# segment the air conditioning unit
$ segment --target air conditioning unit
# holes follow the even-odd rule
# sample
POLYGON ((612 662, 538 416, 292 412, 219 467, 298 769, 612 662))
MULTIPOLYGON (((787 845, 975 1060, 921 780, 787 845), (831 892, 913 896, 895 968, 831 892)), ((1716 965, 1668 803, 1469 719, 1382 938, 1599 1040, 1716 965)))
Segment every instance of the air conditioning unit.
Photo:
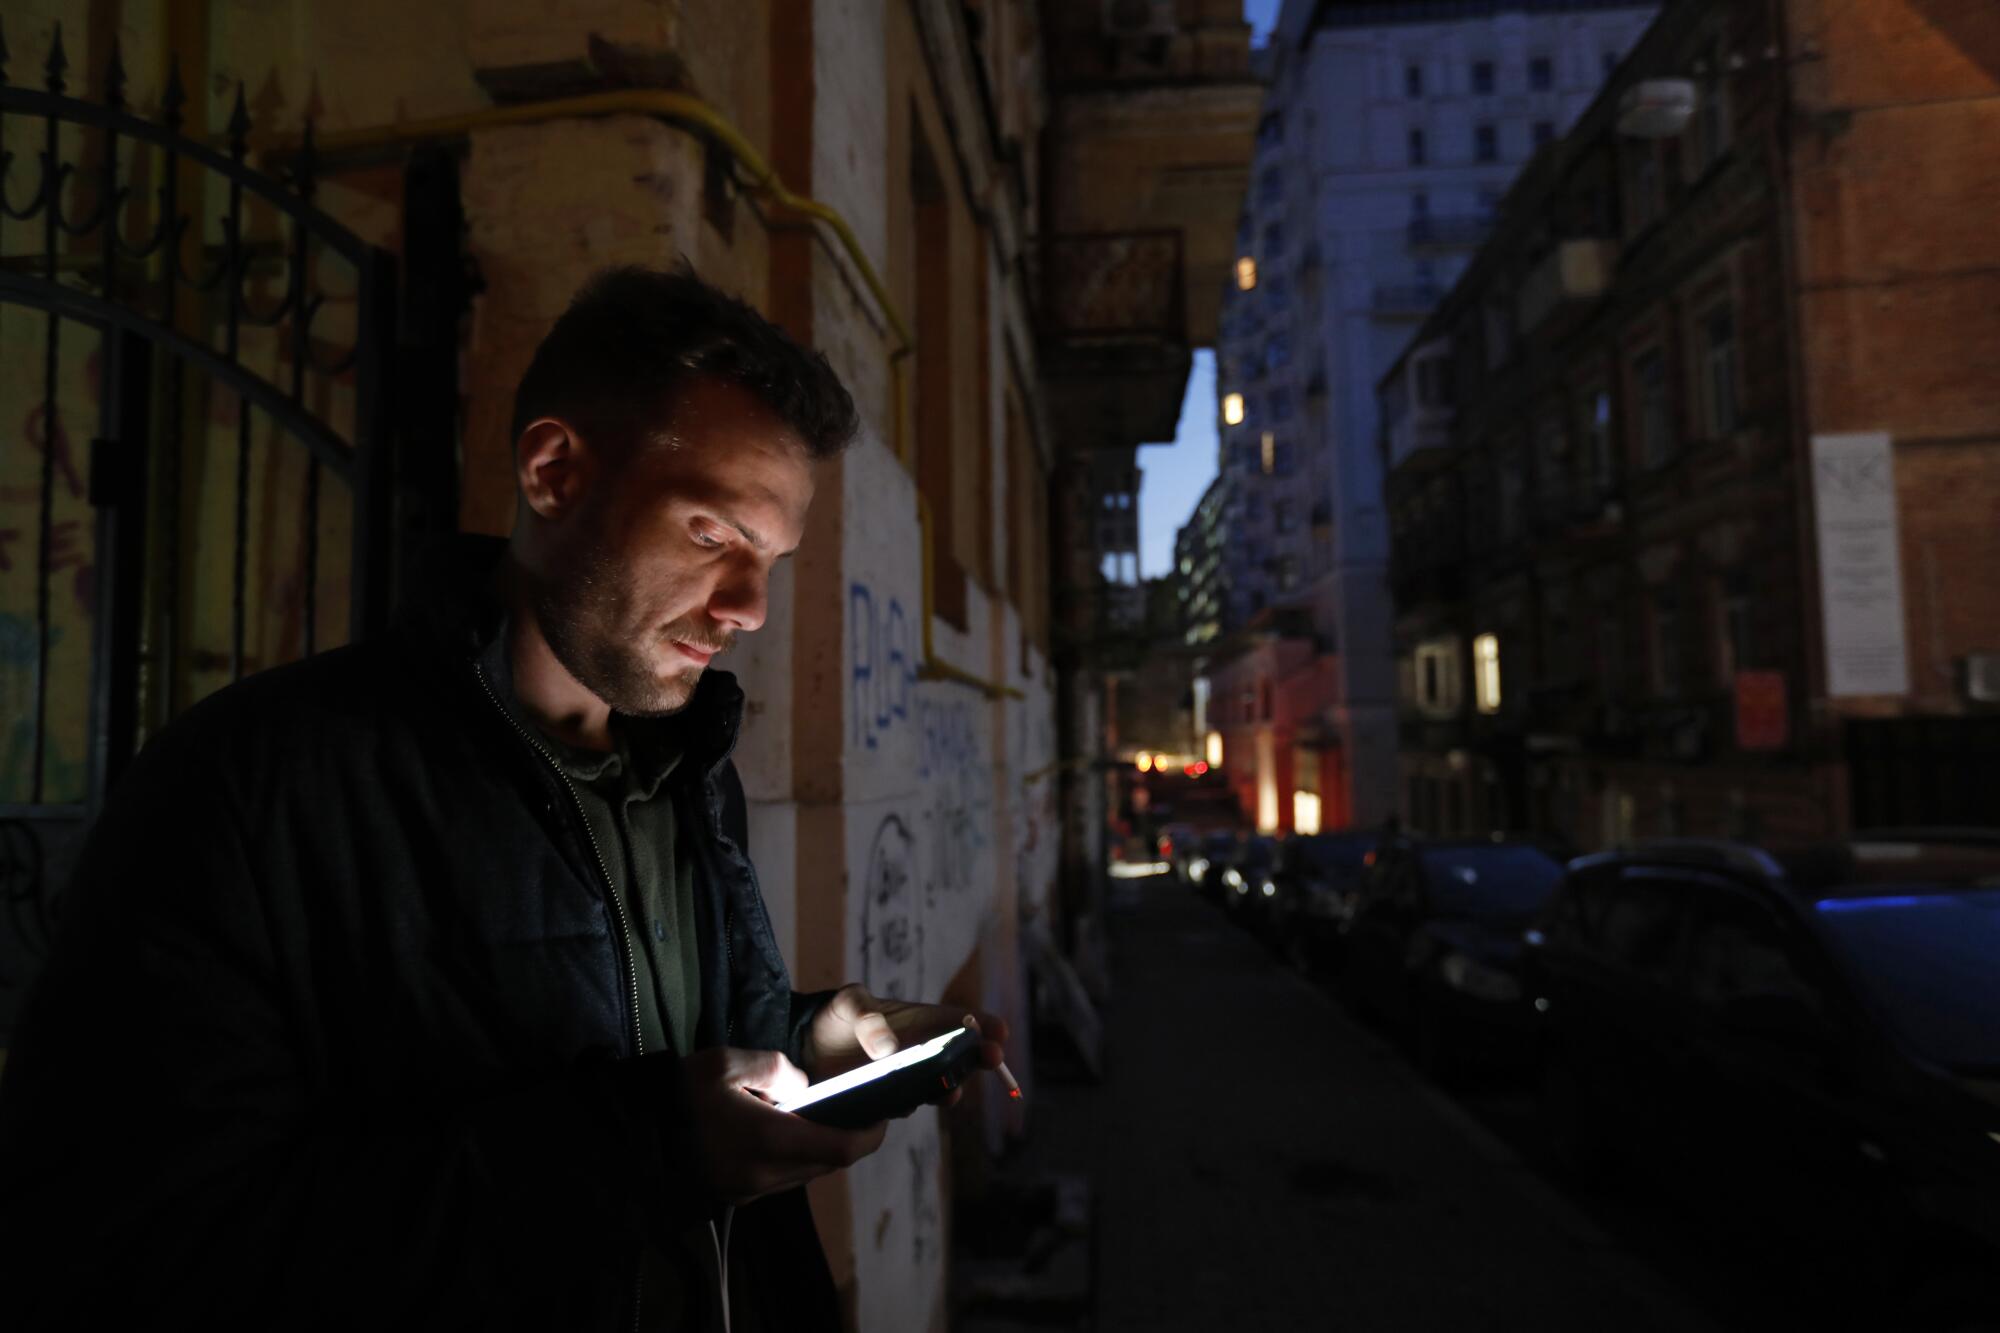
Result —
POLYGON ((1695 82, 1687 79, 1651 79, 1627 87, 1619 98, 1617 128, 1624 136, 1648 139, 1664 139, 1680 134, 1687 126, 1696 108, 1699 95, 1695 82))
POLYGON ((1170 37, 1178 31, 1175 0, 1102 0, 1103 31, 1110 36, 1120 38, 1170 37))
POLYGON ((2000 703, 2000 653, 1970 654, 1964 660, 1964 689, 1968 701, 1982 703, 2000 703))

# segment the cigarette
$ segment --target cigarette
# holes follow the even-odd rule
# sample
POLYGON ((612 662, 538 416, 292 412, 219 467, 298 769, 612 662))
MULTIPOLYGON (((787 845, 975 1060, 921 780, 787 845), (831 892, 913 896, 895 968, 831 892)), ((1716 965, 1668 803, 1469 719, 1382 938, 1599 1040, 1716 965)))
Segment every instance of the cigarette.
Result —
POLYGON ((996 1069, 1008 1091, 1009 1098, 1020 1100, 1022 1096, 1020 1086, 1003 1061, 996 1069))

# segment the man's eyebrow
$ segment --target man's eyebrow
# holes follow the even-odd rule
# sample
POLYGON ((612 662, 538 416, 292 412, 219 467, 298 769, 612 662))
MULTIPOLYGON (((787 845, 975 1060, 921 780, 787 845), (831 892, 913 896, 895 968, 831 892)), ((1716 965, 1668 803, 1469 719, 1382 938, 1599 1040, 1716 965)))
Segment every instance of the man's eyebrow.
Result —
POLYGON ((736 519, 724 515, 723 520, 736 530, 758 550, 765 551, 769 549, 769 543, 757 533, 736 519))

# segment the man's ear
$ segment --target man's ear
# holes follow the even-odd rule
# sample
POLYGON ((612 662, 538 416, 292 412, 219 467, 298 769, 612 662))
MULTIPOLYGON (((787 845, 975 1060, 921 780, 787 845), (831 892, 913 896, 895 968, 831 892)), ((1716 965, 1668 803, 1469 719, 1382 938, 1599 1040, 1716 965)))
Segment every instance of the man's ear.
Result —
POLYGON ((524 429, 515 444, 517 486, 526 505, 543 519, 557 519, 573 511, 587 492, 597 470, 600 460, 569 424, 554 418, 538 418, 524 429))

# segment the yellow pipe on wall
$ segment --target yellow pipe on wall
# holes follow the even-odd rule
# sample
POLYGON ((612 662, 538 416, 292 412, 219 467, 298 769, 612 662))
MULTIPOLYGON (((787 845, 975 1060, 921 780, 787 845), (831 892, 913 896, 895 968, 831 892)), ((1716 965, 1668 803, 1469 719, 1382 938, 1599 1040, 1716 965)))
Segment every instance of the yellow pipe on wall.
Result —
MULTIPOLYGON (((889 355, 892 449, 904 467, 914 473, 917 464, 907 414, 907 360, 915 349, 915 339, 847 220, 831 206, 789 190, 754 145, 716 109, 693 95, 662 90, 629 89, 483 108, 475 111, 401 122, 392 125, 326 132, 315 139, 318 152, 332 154, 462 138, 479 129, 540 123, 555 119, 631 114, 651 116, 705 133, 727 150, 748 175, 751 187, 783 208, 825 225, 853 265, 876 303, 897 344, 889 355)), ((953 681, 981 690, 989 699, 1025 697, 1019 689, 974 675, 936 657, 932 645, 933 594, 929 502, 917 492, 922 568, 922 661, 919 678, 953 681)))

